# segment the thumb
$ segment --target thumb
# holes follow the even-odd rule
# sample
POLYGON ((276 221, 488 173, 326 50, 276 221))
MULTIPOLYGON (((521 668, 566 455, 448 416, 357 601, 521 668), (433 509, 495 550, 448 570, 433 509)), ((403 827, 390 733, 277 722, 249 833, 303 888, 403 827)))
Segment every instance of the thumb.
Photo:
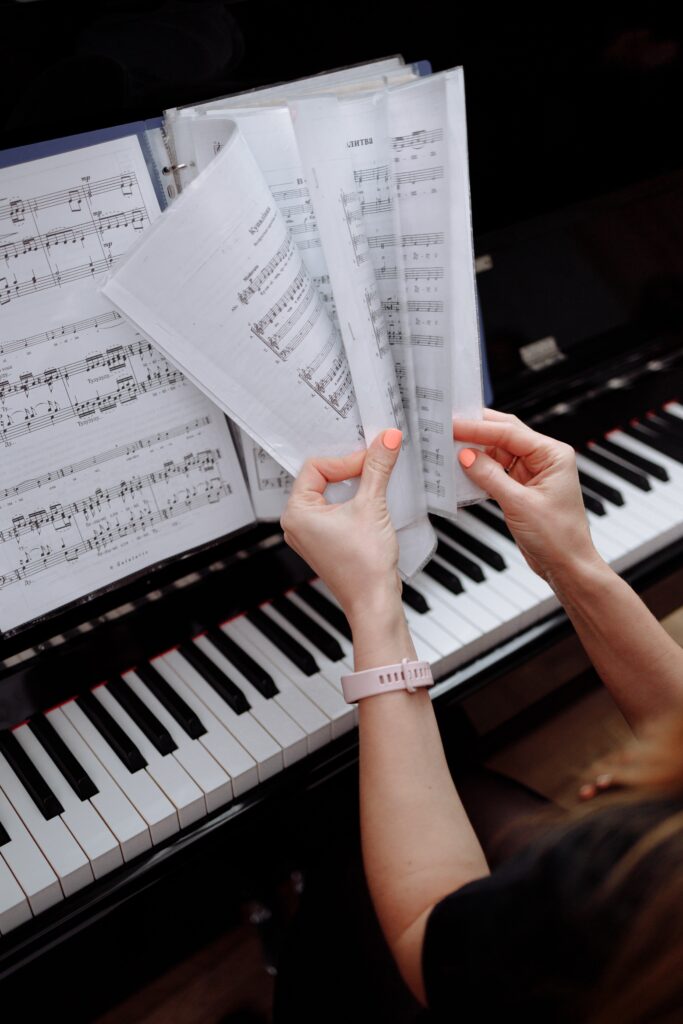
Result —
POLYGON ((503 509, 505 504, 517 496, 519 489, 522 485, 510 478, 500 463, 482 451, 467 448, 463 448, 459 453, 459 460, 462 467, 469 478, 489 494, 503 509))
POLYGON ((383 497, 386 492, 391 473, 400 453, 402 438, 402 431, 392 428, 385 431, 376 438, 368 448, 361 476, 358 492, 358 497, 369 498, 383 497))

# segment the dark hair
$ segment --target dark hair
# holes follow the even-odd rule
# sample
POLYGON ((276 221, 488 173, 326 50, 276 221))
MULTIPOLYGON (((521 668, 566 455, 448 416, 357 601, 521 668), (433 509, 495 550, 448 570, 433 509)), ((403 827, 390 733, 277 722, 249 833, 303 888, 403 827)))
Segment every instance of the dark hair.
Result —
POLYGON ((683 713, 660 721, 610 766, 616 789, 567 813, 538 839, 538 845, 549 853, 561 838, 576 843, 576 878, 579 883, 590 873, 593 883, 591 895, 581 910, 585 920, 611 921, 610 934, 617 936, 605 959, 605 965, 583 1003, 581 1019, 586 1024, 679 1024, 683 1019, 683 713))

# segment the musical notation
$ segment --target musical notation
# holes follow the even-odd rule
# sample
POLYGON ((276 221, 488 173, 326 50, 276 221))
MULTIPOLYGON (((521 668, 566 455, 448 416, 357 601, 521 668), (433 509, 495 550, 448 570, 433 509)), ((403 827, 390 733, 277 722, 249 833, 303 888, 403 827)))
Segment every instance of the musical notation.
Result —
POLYGON ((442 280, 444 277, 444 269, 441 267, 430 267, 424 268, 414 267, 406 268, 405 274, 406 280, 442 280))
POLYGON ((421 182, 442 180, 444 177, 444 170, 443 166, 434 167, 416 168, 403 172, 399 172, 395 174, 395 181, 398 189, 405 185, 414 185, 421 182))
POLYGON ((442 335, 436 335, 414 334, 411 334, 411 344, 418 347, 441 348, 444 346, 444 339, 442 335))
POLYGON ((151 392, 173 385, 181 379, 181 373, 156 352, 149 343, 138 340, 128 345, 93 355, 58 368, 49 368, 38 374, 23 373, 14 382, 0 381, 0 441, 7 445, 26 435, 72 420, 83 420, 116 410, 151 392), (23 395, 23 402, 18 405, 12 403, 12 397, 23 395), (102 381, 112 384, 107 390, 99 389, 102 381), (79 387, 78 377, 86 374, 86 382, 79 387), (95 378, 88 378, 87 373, 96 373, 95 378), (28 401, 30 392, 39 392, 34 396, 28 401), (105 372, 97 375, 97 369, 105 372))
POLYGON ((437 451, 433 451, 426 449, 422 449, 421 456, 424 463, 428 463, 440 467, 444 467, 444 458, 443 454, 437 451))
POLYGON ((439 421, 432 419, 424 418, 420 418, 418 422, 420 430, 441 435, 444 431, 443 424, 439 421))
POLYGON ((74 335, 94 329, 101 329, 118 325, 123 321, 120 315, 114 309, 93 317, 87 318, 55 328, 24 337, 10 340, 0 345, 0 355, 8 355, 15 352, 74 335))
POLYGON ((42 475, 25 480, 8 488, 0 489, 0 501, 12 497, 43 487, 67 477, 74 476, 84 471, 118 458, 132 455, 137 452, 165 441, 183 436, 207 426, 211 421, 210 416, 203 416, 190 422, 125 443, 95 454, 85 459, 49 470, 42 475))
POLYGON ((364 299, 368 313, 379 357, 384 358, 389 352, 389 340, 384 316, 381 304, 376 289, 370 289, 366 288, 364 292, 364 299))
POLYGON ((417 399, 436 401, 440 402, 444 400, 444 391, 440 388, 434 388, 419 386, 417 386, 415 390, 417 399))
POLYGON ((293 258, 295 250, 291 238, 287 236, 275 253, 258 273, 249 282, 247 288, 238 292, 239 301, 245 306, 253 296, 262 291, 271 278, 275 275, 279 268, 286 266, 293 258))
POLYGON ((115 176, 95 179, 84 175, 78 184, 43 194, 17 197, 0 204, 0 222, 9 221, 11 231, 5 232, 0 243, 0 260, 5 273, 0 276, 0 307, 48 289, 62 288, 71 283, 101 275, 114 266, 133 240, 149 222, 149 215, 135 172, 124 172, 115 176), (115 203, 112 208, 96 207, 102 200, 115 203))
POLYGON ((357 192, 347 193, 341 192, 341 202, 345 220, 351 243, 356 265, 360 267, 368 260, 368 244, 365 232, 363 228, 363 213, 357 192))
POLYGON ((419 312, 442 313, 444 312, 444 302, 440 300, 409 300, 407 302, 407 308, 409 312, 419 312))
POLYGON ((391 143, 394 151, 400 151, 408 148, 415 149, 420 149, 430 144, 434 144, 443 140, 444 133, 442 128, 437 128, 429 130, 423 129, 418 129, 405 136, 396 136, 391 139, 391 143))
POLYGON ((356 398, 349 367, 340 337, 334 328, 329 334, 324 345, 309 364, 300 368, 299 373, 300 380, 323 399, 342 419, 346 419, 356 406, 356 398))
POLYGON ((371 167, 354 169, 354 179, 357 185, 361 185, 365 182, 381 182, 387 184, 390 178, 390 170, 389 165, 385 164, 371 167))
MULTIPOLYGON (((431 232, 406 235, 401 236, 400 243, 403 248, 410 247, 410 248, 423 246, 427 247, 444 243, 444 232, 431 232)), ((372 248, 389 248, 396 245, 396 236, 392 234, 388 235, 378 235, 369 237, 369 246, 372 248)))

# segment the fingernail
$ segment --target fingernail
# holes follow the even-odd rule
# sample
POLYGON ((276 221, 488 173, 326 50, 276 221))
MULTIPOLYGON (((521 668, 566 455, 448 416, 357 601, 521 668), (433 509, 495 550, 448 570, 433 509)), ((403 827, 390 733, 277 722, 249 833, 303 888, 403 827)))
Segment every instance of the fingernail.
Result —
POLYGON ((393 451, 400 447, 402 440, 402 431, 396 428, 392 428, 385 431, 383 435, 383 443, 386 448, 393 451))
POLYGON ((602 773, 596 777, 595 784, 600 788, 609 788, 613 781, 613 777, 611 773, 602 773))
POLYGON ((462 466, 469 469, 473 464, 476 458, 476 453, 472 449, 464 448, 459 452, 459 460, 462 466))
POLYGON ((579 790, 579 797, 582 799, 590 799, 594 795, 595 789, 591 784, 584 784, 579 790))

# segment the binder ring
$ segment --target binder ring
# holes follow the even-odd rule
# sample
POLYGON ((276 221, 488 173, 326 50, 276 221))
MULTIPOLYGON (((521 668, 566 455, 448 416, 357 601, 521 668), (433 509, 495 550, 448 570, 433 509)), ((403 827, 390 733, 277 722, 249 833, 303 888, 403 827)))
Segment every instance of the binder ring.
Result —
POLYGON ((188 163, 183 163, 173 164, 166 166, 162 167, 162 174, 170 174, 176 171, 195 166, 194 162, 190 162, 188 163))

